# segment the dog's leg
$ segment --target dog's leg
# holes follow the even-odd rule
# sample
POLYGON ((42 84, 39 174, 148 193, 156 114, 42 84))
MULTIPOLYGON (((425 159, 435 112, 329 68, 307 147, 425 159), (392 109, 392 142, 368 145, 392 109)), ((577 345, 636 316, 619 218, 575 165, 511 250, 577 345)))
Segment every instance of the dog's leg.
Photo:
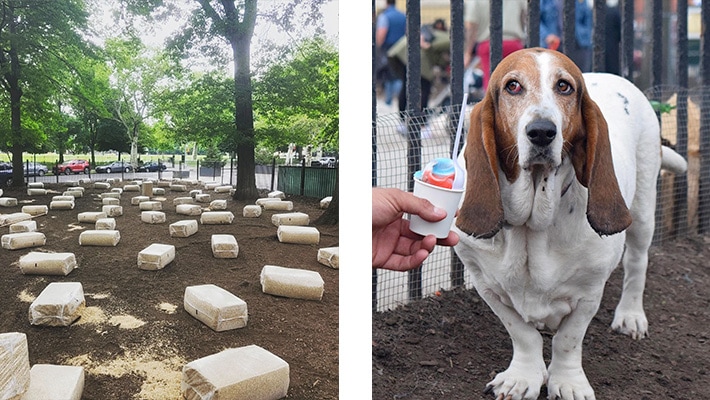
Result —
POLYGON ((632 211, 634 221, 627 231, 626 236, 626 247, 623 258, 624 278, 622 296, 616 309, 614 318, 611 326, 614 330, 630 336, 634 339, 641 339, 647 335, 648 324, 643 307, 643 299, 648 261, 648 250, 651 244, 654 226, 655 195, 653 204, 641 208, 651 210, 645 213, 651 215, 638 215, 641 213, 632 211))
POLYGON ((582 345, 587 328, 598 309, 601 299, 601 292, 596 297, 580 300, 576 307, 562 322, 552 341, 552 356, 550 365, 548 369, 548 377, 547 386, 549 399, 578 400, 595 400, 595 394, 584 372, 582 365, 582 345))
POLYGON ((546 379, 547 375, 546 368, 542 353, 543 344, 541 335, 531 323, 525 323, 518 313, 513 309, 502 303, 497 295, 488 290, 484 290, 479 292, 483 298, 501 321, 511 337, 513 346, 513 357, 507 370, 497 374, 495 378, 487 384, 485 392, 495 394, 497 399, 516 400, 533 400, 539 397, 540 390, 546 379))

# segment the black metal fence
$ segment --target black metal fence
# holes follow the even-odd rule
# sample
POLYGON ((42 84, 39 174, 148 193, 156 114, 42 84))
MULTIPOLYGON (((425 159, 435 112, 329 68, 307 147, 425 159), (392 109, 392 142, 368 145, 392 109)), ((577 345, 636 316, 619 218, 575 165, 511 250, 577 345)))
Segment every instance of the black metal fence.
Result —
MULTIPOLYGON (((697 48, 697 76, 690 91, 688 71, 694 68, 689 62, 688 1, 678 1, 676 12, 663 8, 668 2, 657 0, 645 2, 644 19, 651 26, 650 35, 643 36, 641 46, 649 62, 647 79, 637 69, 635 55, 641 50, 634 43, 640 34, 634 32, 634 0, 621 0, 619 7, 621 15, 620 75, 636 83, 659 108, 658 114, 664 136, 689 162, 689 174, 682 176, 660 176, 655 242, 689 234, 706 234, 710 228, 710 119, 710 51, 706 28, 710 22, 710 1, 702 2, 699 11, 702 28, 697 48), (676 73, 674 82, 664 82, 664 69, 672 69, 676 73), (675 43, 667 41, 671 36, 675 43)), ((450 5, 450 86, 444 89, 450 91, 451 105, 420 111, 421 98, 419 54, 419 40, 422 17, 420 0, 406 0, 408 55, 407 77, 403 90, 407 91, 405 112, 382 115, 378 110, 376 79, 373 72, 372 104, 372 186, 393 187, 411 191, 413 183, 409 177, 422 166, 422 160, 451 154, 457 124, 464 90, 463 47, 463 0, 451 0, 450 5)), ((447 248, 438 248, 421 267, 405 274, 386 271, 372 271, 372 309, 381 311, 433 293, 437 290, 467 285, 470 281, 453 251, 447 248)), ((604 22, 607 9, 605 0, 594 0, 592 8, 594 21, 592 71, 601 71, 606 51, 604 22)), ((495 69, 502 55, 502 1, 491 0, 491 26, 500 28, 491 32, 491 70, 495 69)), ((527 47, 536 47, 539 36, 540 12, 538 0, 528 0, 527 47)), ((566 1, 563 12, 563 38, 574 38, 574 1, 566 1)), ((373 23, 373 71, 375 58, 374 27, 373 23)), ((373 15, 378 11, 373 0, 373 15)))

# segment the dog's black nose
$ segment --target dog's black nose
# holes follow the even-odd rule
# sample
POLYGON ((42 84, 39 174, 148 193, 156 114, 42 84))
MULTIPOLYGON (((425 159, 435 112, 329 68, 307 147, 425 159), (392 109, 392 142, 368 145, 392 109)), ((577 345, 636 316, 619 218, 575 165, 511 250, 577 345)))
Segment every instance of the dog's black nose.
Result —
POLYGON ((529 139, 534 145, 541 146, 547 146, 555 137, 557 132, 555 124, 547 120, 537 120, 528 124, 526 128, 526 132, 529 139))

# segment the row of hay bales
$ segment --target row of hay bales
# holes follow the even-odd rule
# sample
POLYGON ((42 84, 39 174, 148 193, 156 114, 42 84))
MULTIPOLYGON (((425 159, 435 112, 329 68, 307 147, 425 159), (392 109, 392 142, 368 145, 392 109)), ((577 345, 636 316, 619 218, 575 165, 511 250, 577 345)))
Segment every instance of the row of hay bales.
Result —
MULTIPOLYGON (((287 396, 289 381, 289 366, 284 360, 256 345, 225 350, 188 363, 183 368, 181 391, 185 398, 231 398, 276 399, 287 396), (236 362, 244 364, 239 370, 219 367, 236 362)), ((0 333, 0 365, 11 366, 0 373, 0 398, 43 399, 49 395, 69 399, 81 399, 84 383, 83 367, 38 364, 30 368, 25 334, 20 332, 0 333)), ((131 198, 131 205, 139 207, 142 222, 156 224, 166 222, 162 201, 152 198, 164 194, 165 186, 174 191, 187 191, 187 186, 197 182, 132 182, 120 187, 111 187, 114 181, 92 183, 94 189, 101 190, 102 211, 98 212, 84 212, 77 215, 78 223, 94 223, 94 229, 80 233, 79 244, 83 246, 116 246, 120 240, 120 233, 116 228, 115 218, 124 216, 120 200, 123 192, 141 192, 131 198)), ((235 295, 215 285, 208 284, 185 287, 184 310, 216 332, 245 327, 248 320, 247 304, 235 295)), ((73 210, 77 198, 84 197, 85 188, 77 185, 52 198, 49 206, 23 206, 22 212, 0 215, 0 226, 10 226, 10 233, 2 236, 2 248, 12 250, 43 246, 47 239, 38 230, 34 218, 48 214, 50 210, 73 210)), ((49 326, 68 326, 78 319, 86 305, 81 282, 55 282, 48 284, 29 307, 30 324, 49 326)), ((318 272, 267 265, 261 271, 262 292, 273 295, 313 300, 321 300, 325 283, 318 272)), ((214 200, 200 188, 189 192, 189 197, 178 197, 173 202, 177 215, 200 216, 200 224, 231 224, 235 216, 227 208, 227 200, 214 200)), ((20 258, 19 264, 22 274, 67 275, 78 266, 73 253, 48 253, 33 251, 20 258)), ((279 242, 305 244, 319 244, 319 233, 316 228, 307 226, 311 221, 306 213, 290 212, 272 215, 272 222, 277 228, 279 242)), ((174 245, 153 243, 138 253, 137 266, 145 271, 165 268, 176 257, 174 245)), ((280 192, 271 192, 267 198, 259 199, 254 206, 246 206, 242 212, 244 218, 260 218, 262 209, 292 211, 294 205, 280 192)), ((234 235, 222 233, 211 236, 212 255, 217 258, 236 258, 240 249, 234 235)), ((187 237, 197 232, 197 220, 182 220, 169 225, 169 236, 174 237, 187 237)), ((318 263, 339 269, 338 247, 318 249, 318 263)), ((28 196, 45 196, 53 192, 38 184, 33 184, 28 187, 28 196)), ((216 193, 231 193, 232 187, 209 183, 204 185, 204 191, 212 190, 216 193)), ((18 205, 16 199, 0 198, 0 206, 10 207, 18 205)), ((331 198, 321 200, 321 207, 328 207, 331 198)))

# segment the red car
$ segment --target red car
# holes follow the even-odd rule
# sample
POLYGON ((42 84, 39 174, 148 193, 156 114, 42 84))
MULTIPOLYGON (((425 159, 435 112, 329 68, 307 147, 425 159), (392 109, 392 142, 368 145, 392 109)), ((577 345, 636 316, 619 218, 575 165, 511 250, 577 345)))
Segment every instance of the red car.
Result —
POLYGON ((90 163, 85 160, 72 160, 59 164, 57 167, 57 173, 62 175, 62 173, 67 175, 71 173, 82 173, 88 174, 90 170, 90 163))

